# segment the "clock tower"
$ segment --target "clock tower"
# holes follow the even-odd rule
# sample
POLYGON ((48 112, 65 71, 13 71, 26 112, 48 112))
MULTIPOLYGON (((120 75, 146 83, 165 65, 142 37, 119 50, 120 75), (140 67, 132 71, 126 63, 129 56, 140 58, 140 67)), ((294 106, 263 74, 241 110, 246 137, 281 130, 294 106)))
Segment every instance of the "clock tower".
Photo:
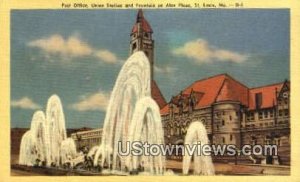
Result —
POLYGON ((151 70, 151 80, 153 80, 153 76, 154 56, 154 41, 152 38, 152 33, 153 33, 152 29, 150 25, 143 15, 143 11, 140 9, 137 14, 136 21, 132 29, 130 36, 131 37, 130 44, 130 54, 132 54, 136 52, 137 51, 143 51, 147 57, 149 61, 151 70))

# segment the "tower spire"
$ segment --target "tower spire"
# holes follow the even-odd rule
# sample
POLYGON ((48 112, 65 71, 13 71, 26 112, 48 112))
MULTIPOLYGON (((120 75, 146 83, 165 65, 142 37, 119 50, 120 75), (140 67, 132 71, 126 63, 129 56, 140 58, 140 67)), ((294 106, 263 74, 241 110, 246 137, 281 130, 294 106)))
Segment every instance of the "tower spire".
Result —
POLYGON ((136 23, 137 22, 141 22, 142 19, 144 19, 144 17, 142 9, 139 9, 137 15, 136 23))
POLYGON ((152 38, 152 33, 153 33, 152 29, 150 25, 144 16, 142 9, 139 9, 136 16, 136 21, 134 25, 133 26, 130 36, 131 36, 130 47, 130 54, 132 54, 138 51, 143 51, 147 57, 149 61, 151 70, 151 78, 153 81, 153 75, 154 55, 154 41, 152 38))

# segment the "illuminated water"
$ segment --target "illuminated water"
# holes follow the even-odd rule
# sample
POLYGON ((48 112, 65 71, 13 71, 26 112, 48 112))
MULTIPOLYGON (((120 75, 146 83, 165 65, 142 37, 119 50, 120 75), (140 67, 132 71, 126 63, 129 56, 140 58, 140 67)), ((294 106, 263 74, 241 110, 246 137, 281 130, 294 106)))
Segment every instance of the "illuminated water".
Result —
POLYGON ((163 156, 151 157, 147 157, 143 156, 139 157, 129 156, 123 157, 118 155, 118 142, 122 142, 124 147, 126 141, 147 141, 150 143, 163 143, 163 133, 160 116, 159 109, 155 101, 152 100, 151 95, 151 88, 150 67, 148 59, 143 52, 136 52, 125 62, 119 74, 114 86, 108 106, 104 123, 101 147, 97 151, 94 160, 94 165, 98 165, 99 160, 102 161, 100 165, 104 166, 106 165, 110 167, 112 171, 116 171, 137 170, 138 166, 145 165, 145 170, 151 172, 151 174, 162 174, 164 167, 165 158, 163 156))
MULTIPOLYGON (((206 130, 204 125, 203 125, 201 121, 195 121, 190 124, 188 128, 187 133, 185 137, 185 141, 184 142, 185 146, 188 145, 192 146, 194 144, 201 142, 201 145, 205 145, 209 143, 206 130)), ((198 156, 196 151, 195 151, 193 160, 194 168, 193 168, 195 176, 196 175, 214 175, 214 167, 212 161, 211 156, 199 155, 198 156)), ((182 168, 183 174, 187 175, 189 172, 190 165, 191 163, 192 155, 188 155, 187 151, 185 154, 183 158, 183 166, 182 168)))
POLYGON ((46 117, 43 111, 36 111, 33 116, 31 124, 30 130, 26 132, 22 138, 21 142, 19 160, 19 164, 27 165, 31 166, 36 165, 43 165, 40 163, 45 162, 46 167, 47 166, 55 165, 58 166, 62 164, 76 155, 76 147, 73 139, 66 137, 65 119, 61 102, 57 95, 52 95, 48 100, 46 111, 46 117))

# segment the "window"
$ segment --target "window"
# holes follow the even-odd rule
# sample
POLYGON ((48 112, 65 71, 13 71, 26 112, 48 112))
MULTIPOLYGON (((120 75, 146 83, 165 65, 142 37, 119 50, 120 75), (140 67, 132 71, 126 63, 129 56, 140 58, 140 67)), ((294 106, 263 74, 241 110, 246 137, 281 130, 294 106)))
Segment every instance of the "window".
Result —
POLYGON ((250 120, 254 120, 254 113, 252 111, 250 114, 250 120))
POLYGON ((282 105, 283 101, 280 99, 278 99, 277 103, 278 101, 278 105, 282 105))
POLYGON ((225 143, 225 137, 222 137, 222 141, 224 145, 225 143))
POLYGON ((230 122, 232 120, 232 116, 230 114, 229 118, 230 122))
POLYGON ((230 136, 230 141, 232 141, 233 137, 231 133, 230 136))
POLYGON ((289 115, 289 110, 287 109, 284 110, 284 115, 287 116, 289 115))
POLYGON ((249 120, 250 122, 250 114, 248 112, 246 116, 248 122, 249 120))
POLYGON ((260 92, 261 93, 256 93, 255 95, 255 99, 256 109, 260 109, 260 108, 262 104, 262 93, 260 92))
POLYGON ((251 136, 251 143, 252 145, 256 145, 257 141, 256 137, 255 136, 251 136))
POLYGON ((262 119, 263 118, 263 114, 260 110, 259 115, 259 119, 262 119))
POLYGON ((276 142, 277 146, 281 146, 281 142, 280 139, 276 139, 276 142))
POLYGON ((226 125, 225 124, 225 121, 223 119, 222 121, 222 126, 226 125))
POLYGON ((250 120, 254 120, 254 113, 253 112, 249 112, 248 114, 247 112, 247 120, 249 121, 250 120))
POLYGON ((136 41, 134 44, 133 42, 132 51, 134 51, 137 47, 136 41))
POLYGON ((274 115, 274 113, 272 109, 270 112, 270 117, 273 117, 274 115))
POLYGON ((268 118, 268 111, 266 109, 264 112, 264 118, 268 118))
POLYGON ((283 111, 281 110, 279 110, 279 116, 282 116, 283 115, 283 111))

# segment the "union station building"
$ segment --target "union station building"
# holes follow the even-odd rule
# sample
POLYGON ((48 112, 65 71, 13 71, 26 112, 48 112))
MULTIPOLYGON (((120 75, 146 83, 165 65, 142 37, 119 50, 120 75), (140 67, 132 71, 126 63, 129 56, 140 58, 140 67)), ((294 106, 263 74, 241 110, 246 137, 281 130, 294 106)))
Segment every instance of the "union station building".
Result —
MULTIPOLYGON (((153 31, 150 25, 144 16, 142 10, 138 10, 136 21, 130 34, 130 52, 131 54, 137 51, 144 51, 149 60, 151 66, 152 90, 152 98, 159 104, 164 130, 165 144, 169 143, 179 145, 183 145, 186 132, 190 123, 196 121, 201 121, 205 125, 208 135, 211 144, 234 144, 239 148, 246 144, 258 144, 262 145, 267 144, 276 144, 278 147, 278 156, 261 156, 255 159, 247 157, 242 158, 218 157, 213 157, 213 161, 229 162, 237 159, 240 162, 290 165, 290 82, 286 80, 282 82, 254 88, 250 88, 245 84, 240 82, 234 78, 227 74, 221 74, 202 79, 196 81, 176 95, 167 103, 154 79, 154 41, 152 36, 153 31)), ((102 133, 102 129, 97 129, 89 131, 73 133, 72 138, 77 142, 77 146, 85 145, 91 147, 100 144, 102 133)), ((176 156, 170 157, 176 159, 176 156)))

